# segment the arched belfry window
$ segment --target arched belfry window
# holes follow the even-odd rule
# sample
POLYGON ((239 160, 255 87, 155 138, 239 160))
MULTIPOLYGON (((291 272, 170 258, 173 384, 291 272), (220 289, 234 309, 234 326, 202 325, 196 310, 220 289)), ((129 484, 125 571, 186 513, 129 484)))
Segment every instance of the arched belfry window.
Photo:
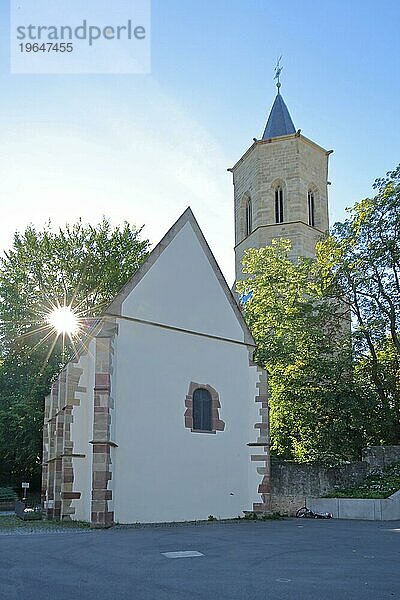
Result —
POLYGON ((252 202, 250 198, 248 198, 246 202, 246 236, 249 236, 252 232, 252 202))
POLYGON ((315 227, 315 203, 314 192, 310 190, 309 189, 308 196, 308 224, 313 227, 315 227))
POLYGON ((210 393, 207 389, 201 388, 197 388, 193 394, 193 429, 203 431, 212 431, 212 398, 210 393))
POLYGON ((283 223, 284 221, 284 205, 283 190, 281 186, 278 186, 275 190, 275 222, 278 223, 283 223))

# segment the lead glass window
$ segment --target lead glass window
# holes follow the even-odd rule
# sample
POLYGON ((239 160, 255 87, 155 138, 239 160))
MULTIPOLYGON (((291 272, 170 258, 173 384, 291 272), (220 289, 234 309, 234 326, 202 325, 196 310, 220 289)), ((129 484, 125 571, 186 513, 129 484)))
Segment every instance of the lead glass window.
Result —
POLYGON ((193 430, 208 431, 212 431, 212 401, 211 394, 205 388, 199 388, 194 391, 193 398, 193 430))

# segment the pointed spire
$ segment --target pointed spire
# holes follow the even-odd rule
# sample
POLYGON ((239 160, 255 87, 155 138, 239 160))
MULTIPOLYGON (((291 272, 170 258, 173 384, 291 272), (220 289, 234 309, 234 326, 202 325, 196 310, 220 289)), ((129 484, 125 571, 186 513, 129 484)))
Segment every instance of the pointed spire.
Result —
POLYGON ((262 139, 264 140, 285 135, 294 134, 296 131, 288 110, 284 101, 278 90, 278 92, 271 110, 262 139))
POLYGON ((264 140, 280 136, 294 134, 296 130, 285 103, 280 93, 280 89, 281 85, 280 80, 280 75, 283 68, 280 63, 282 57, 279 57, 275 69, 275 75, 274 79, 276 79, 277 94, 268 119, 266 127, 263 134, 262 140, 264 140))

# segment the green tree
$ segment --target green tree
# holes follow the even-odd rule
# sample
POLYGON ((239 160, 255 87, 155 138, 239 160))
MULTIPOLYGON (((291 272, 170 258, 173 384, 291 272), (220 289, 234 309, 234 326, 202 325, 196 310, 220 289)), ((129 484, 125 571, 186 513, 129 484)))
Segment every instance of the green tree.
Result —
POLYGON ((302 461, 319 459, 330 462, 356 455, 368 439, 372 414, 370 400, 357 386, 352 376, 352 351, 347 307, 343 302, 332 299, 331 280, 322 274, 319 264, 313 259, 304 258, 294 261, 289 258, 291 246, 289 240, 273 240, 272 245, 258 250, 253 249, 246 251, 243 262, 248 279, 238 283, 238 293, 253 295, 245 306, 245 316, 257 343, 255 361, 268 370, 270 390, 271 450, 277 455, 302 461))
POLYGON ((332 290, 337 298, 348 305, 352 313, 354 324, 354 345, 356 364, 356 375, 364 385, 373 389, 377 399, 377 434, 381 442, 395 444, 400 442, 400 387, 399 382, 400 339, 399 330, 400 308, 400 165, 384 178, 376 180, 374 187, 377 193, 373 198, 367 198, 356 204, 348 211, 349 217, 342 223, 337 223, 329 236, 317 245, 317 256, 323 272, 333 283, 332 290))
POLYGON ((119 290, 145 260, 148 250, 148 241, 141 239, 141 230, 126 223, 121 227, 112 227, 106 218, 95 227, 81 222, 53 231, 49 223, 42 231, 30 226, 22 233, 15 233, 12 247, 0 260, 0 320, 1 324, 0 351, 0 478, 17 481, 27 476, 36 477, 40 474, 40 464, 43 399, 48 392, 50 383, 72 351, 72 346, 68 339, 64 343, 50 330, 46 321, 49 312, 57 305, 71 305, 82 318, 83 324, 90 324, 90 318, 99 316, 119 290))

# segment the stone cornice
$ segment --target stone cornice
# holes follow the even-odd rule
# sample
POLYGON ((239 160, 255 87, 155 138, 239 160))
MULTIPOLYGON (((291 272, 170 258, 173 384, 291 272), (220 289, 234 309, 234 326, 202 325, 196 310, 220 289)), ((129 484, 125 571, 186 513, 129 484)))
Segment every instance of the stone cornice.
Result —
POLYGON ((191 335, 203 337, 210 339, 226 342, 248 347, 255 347, 255 343, 250 343, 247 341, 242 341, 204 333, 168 325, 160 323, 137 318, 120 315, 108 314, 108 316, 114 317, 114 318, 156 327, 162 328, 168 330, 185 333, 191 335))
POLYGON ((247 149, 239 160, 231 167, 226 170, 233 173, 237 167, 241 164, 254 149, 255 147, 265 145, 277 143, 284 141, 299 139, 323 153, 328 157, 334 150, 327 150, 315 142, 299 133, 294 134, 286 135, 268 139, 266 140, 254 140, 253 144, 247 149))
MULTIPOLYGON (((327 233, 315 227, 311 226, 303 221, 299 220, 297 221, 293 221, 281 223, 272 223, 264 225, 260 225, 253 230, 250 235, 242 239, 239 243, 234 246, 234 249, 238 248, 242 243, 250 238, 254 233, 260 229, 263 229, 273 227, 280 227, 288 225, 296 225, 301 224, 305 226, 311 230, 311 231, 315 231, 322 236, 327 233)), ((276 236, 280 238, 286 237, 283 235, 276 236)))

